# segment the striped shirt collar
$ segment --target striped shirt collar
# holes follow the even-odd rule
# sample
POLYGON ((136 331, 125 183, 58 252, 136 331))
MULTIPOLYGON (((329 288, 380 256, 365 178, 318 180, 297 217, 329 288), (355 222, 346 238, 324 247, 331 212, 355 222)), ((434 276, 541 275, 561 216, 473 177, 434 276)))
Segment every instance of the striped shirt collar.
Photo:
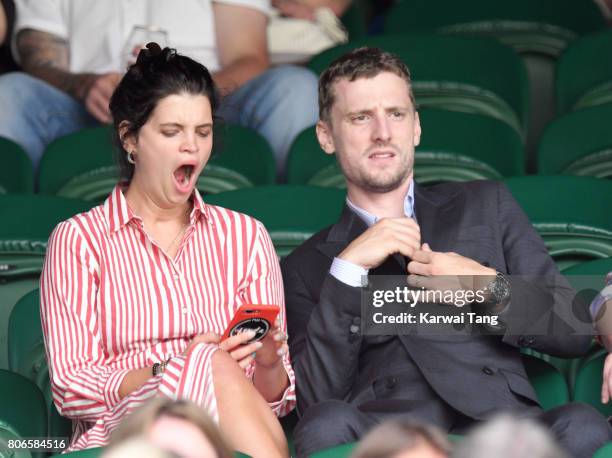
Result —
MULTIPOLYGON (((380 218, 353 204, 347 196, 346 201, 347 206, 359 216, 366 224, 369 227, 373 226, 380 218)), ((406 217, 414 218, 417 219, 414 210, 414 182, 415 181, 411 180, 409 188, 404 200, 404 213, 406 217)))
MULTIPOLYGON (((123 192, 122 184, 117 184, 104 203, 103 208, 105 218, 108 223, 109 233, 114 233, 126 225, 133 220, 142 221, 140 217, 134 214, 127 201, 123 192)), ((193 203, 193 208, 190 214, 190 225, 192 225, 199 219, 204 218, 208 219, 208 211, 207 206, 204 202, 198 190, 195 189, 190 199, 193 203)))

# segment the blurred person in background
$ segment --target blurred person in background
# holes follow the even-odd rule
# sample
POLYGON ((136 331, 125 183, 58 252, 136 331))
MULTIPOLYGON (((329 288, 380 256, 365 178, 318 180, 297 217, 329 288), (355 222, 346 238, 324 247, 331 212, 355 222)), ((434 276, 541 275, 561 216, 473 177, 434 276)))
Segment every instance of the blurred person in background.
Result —
POLYGON ((125 416, 151 398, 188 399, 199 405, 215 420, 232 447, 257 458, 287 457, 287 443, 277 417, 287 414, 295 406, 294 379, 286 342, 283 289, 279 265, 271 240, 262 224, 246 215, 204 203, 195 185, 211 154, 217 95, 211 75, 201 63, 150 42, 116 87, 110 102, 121 180, 103 204, 59 224, 50 237, 40 284, 41 314, 53 399, 60 415, 73 420, 73 434, 67 452, 107 444, 111 433, 125 416), (251 342, 256 332, 246 332, 221 340, 236 310, 243 304, 278 304, 279 317, 263 340, 251 342))
POLYGON ((185 458, 233 458, 233 454, 214 423, 205 412, 193 403, 185 400, 175 401, 167 399, 157 398, 152 400, 126 418, 113 434, 108 448, 109 452, 119 448, 135 438, 144 438, 147 442, 164 450, 185 458))
POLYGON ((282 174, 288 149, 297 134, 316 122, 316 76, 304 67, 284 66, 270 69, 267 50, 266 27, 270 5, 268 0, 184 0, 178 5, 167 1, 151 0, 120 1, 74 0, 16 0, 17 14, 13 43, 15 54, 25 73, 11 73, 0 78, 0 105, 11 108, 0 113, 0 135, 15 141, 27 151, 36 167, 47 144, 56 138, 86 127, 112 122, 108 106, 112 92, 139 48, 151 40, 175 48, 210 68, 217 85, 225 97, 218 114, 229 123, 239 124, 257 131, 267 139, 276 155, 277 169, 282 174))
MULTIPOLYGON (((123 442, 115 447, 104 450, 100 456, 103 458, 131 458, 135 457, 158 458, 184 458, 183 456, 172 452, 169 452, 153 444, 143 438, 137 437, 123 442)), ((213 455, 211 456, 205 456, 202 458, 217 458, 213 455)))
POLYGON ((601 397, 601 403, 606 404, 612 399, 612 272, 608 272, 605 281, 605 285, 601 292, 594 298, 590 306, 590 310, 595 324, 595 329, 600 343, 610 352, 605 359, 602 376, 601 397))
POLYGON ((15 17, 15 9, 13 0, 0 0, 0 74, 17 70, 17 67, 12 56, 10 46, 10 38, 12 33, 15 17))
MULTIPOLYGON (((547 428, 532 419, 526 418, 519 418, 507 415, 501 415, 479 425, 464 438, 458 442, 452 457, 457 458, 517 458, 521 457, 538 458, 569 458, 568 454, 557 444, 554 437, 547 428)), ((583 426, 588 429, 588 424, 583 426)))
POLYGON ((419 423, 409 420, 399 418, 386 421, 371 430, 360 442, 355 451, 351 454, 351 458, 447 458, 451 450, 451 445, 445 434, 436 427, 419 423))

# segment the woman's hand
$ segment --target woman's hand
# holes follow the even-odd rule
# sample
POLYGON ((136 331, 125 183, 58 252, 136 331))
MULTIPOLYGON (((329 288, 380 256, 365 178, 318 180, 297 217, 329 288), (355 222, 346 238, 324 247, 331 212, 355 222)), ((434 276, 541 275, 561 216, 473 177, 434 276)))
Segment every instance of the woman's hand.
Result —
POLYGON ((236 360, 240 367, 245 371, 254 360, 256 353, 261 349, 263 345, 262 341, 255 342, 248 344, 246 343, 254 337, 255 337, 256 333, 255 331, 249 330, 228 338, 219 343, 219 348, 228 352, 233 359, 236 360))
POLYGON ((278 317, 275 321, 274 326, 261 341, 262 345, 260 349, 257 352, 255 359, 256 365, 263 368, 271 368, 283 363, 282 362, 282 358, 288 351, 287 339, 288 337, 280 327, 280 320, 278 317))

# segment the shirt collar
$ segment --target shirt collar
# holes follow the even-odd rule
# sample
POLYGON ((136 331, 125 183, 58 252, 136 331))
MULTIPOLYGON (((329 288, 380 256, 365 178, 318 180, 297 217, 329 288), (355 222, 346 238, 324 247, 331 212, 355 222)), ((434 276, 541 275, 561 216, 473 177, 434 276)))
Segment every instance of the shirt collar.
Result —
MULTIPOLYGON (((104 203, 103 209, 110 233, 114 233, 126 225, 132 220, 141 220, 140 217, 134 214, 127 201, 123 192, 122 185, 118 183, 115 187, 104 203)), ((201 196, 198 190, 194 189, 191 199, 193 203, 193 208, 190 214, 190 223, 191 225, 201 218, 208 218, 208 209, 201 196)))
MULTIPOLYGON (((380 218, 353 204, 347 196, 346 201, 347 206, 359 216, 366 224, 369 227, 375 224, 380 218)), ((404 216, 417 219, 414 211, 414 180, 411 180, 409 188, 404 200, 404 216)))

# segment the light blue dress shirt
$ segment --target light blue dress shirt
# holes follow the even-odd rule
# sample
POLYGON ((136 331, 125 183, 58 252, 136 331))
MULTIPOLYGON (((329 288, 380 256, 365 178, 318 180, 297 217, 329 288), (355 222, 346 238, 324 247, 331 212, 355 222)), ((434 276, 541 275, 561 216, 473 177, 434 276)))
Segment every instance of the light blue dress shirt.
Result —
MULTIPOLYGON (((345 260, 335 257, 330 268, 330 274, 340 281, 350 286, 357 287, 361 287, 367 279, 368 269, 345 260)), ((348 207, 353 211, 370 227, 376 223, 380 218, 353 204, 347 197, 346 202, 348 207)), ((404 200, 404 213, 406 217, 410 217, 416 220, 416 216, 414 210, 414 181, 411 181, 408 191, 404 200)))

